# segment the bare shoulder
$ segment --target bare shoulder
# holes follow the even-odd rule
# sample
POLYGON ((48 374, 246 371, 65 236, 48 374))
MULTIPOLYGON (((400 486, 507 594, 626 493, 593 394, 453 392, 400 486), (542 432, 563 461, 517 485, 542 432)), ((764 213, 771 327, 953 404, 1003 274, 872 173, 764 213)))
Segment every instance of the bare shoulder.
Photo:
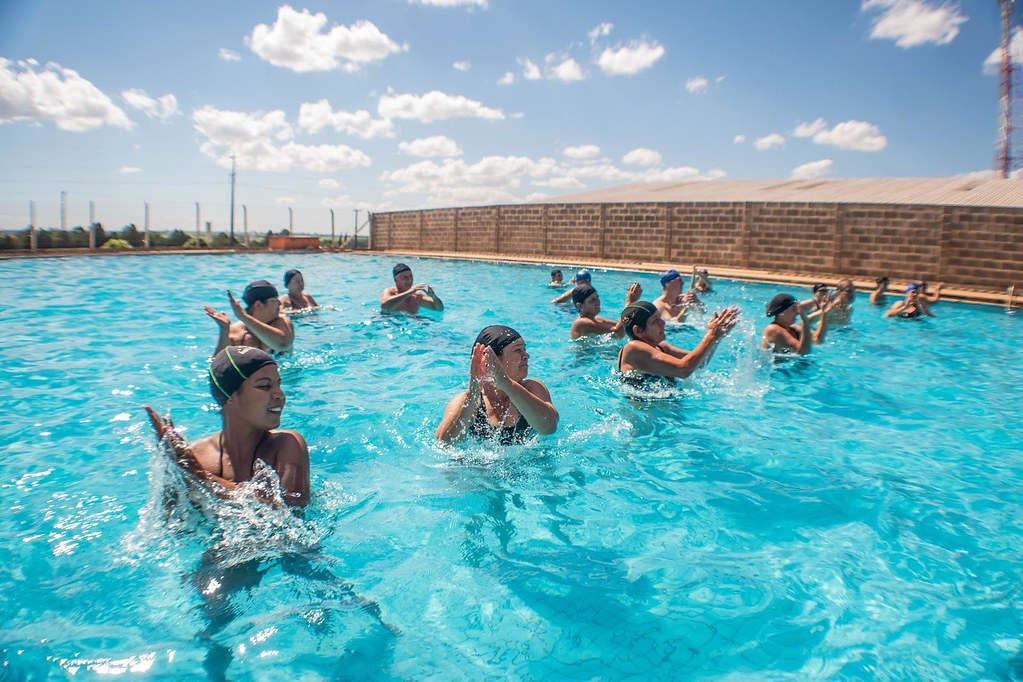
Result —
POLYGON ((550 400, 550 393, 546 386, 539 380, 531 378, 527 378, 521 384, 531 393, 536 396, 548 401, 550 400))
POLYGON ((270 432, 269 437, 271 447, 276 453, 279 458, 282 457, 301 458, 308 462, 308 447, 306 442, 300 434, 292 430, 275 430, 270 432))
POLYGON ((189 447, 204 470, 211 473, 217 473, 221 470, 219 465, 221 453, 219 447, 219 440, 218 438, 220 431, 193 442, 189 447))

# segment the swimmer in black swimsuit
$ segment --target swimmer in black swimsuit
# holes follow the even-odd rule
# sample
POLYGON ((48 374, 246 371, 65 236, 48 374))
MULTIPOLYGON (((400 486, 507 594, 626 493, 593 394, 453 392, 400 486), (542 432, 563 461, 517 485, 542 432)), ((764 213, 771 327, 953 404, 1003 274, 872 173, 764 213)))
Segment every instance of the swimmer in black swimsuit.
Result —
POLYGON ((455 396, 449 403, 435 435, 437 439, 447 443, 459 442, 469 435, 482 438, 496 438, 502 443, 518 442, 534 432, 544 436, 556 432, 560 415, 551 403, 549 391, 543 383, 535 379, 527 378, 529 356, 525 349, 525 342, 515 330, 501 325, 492 325, 482 330, 474 343, 471 359, 469 388, 455 396))
POLYGON ((267 353, 251 347, 229 346, 214 356, 209 369, 211 393, 221 407, 223 430, 188 445, 169 419, 160 417, 149 406, 143 406, 149 415, 158 437, 173 454, 179 464, 197 479, 230 491, 239 483, 252 480, 257 458, 277 472, 285 502, 291 505, 304 507, 309 501, 309 462, 308 449, 303 437, 293 431, 279 429, 285 398, 276 362, 267 353))
POLYGON ((688 351, 672 346, 665 341, 665 323, 656 306, 649 302, 641 301, 626 307, 622 315, 622 321, 631 340, 623 347, 618 357, 618 370, 626 375, 633 371, 655 376, 685 378, 708 361, 712 355, 718 343, 737 323, 739 315, 738 307, 734 306, 715 312, 707 326, 707 332, 695 349, 688 351))
POLYGON ((906 298, 902 301, 895 303, 885 314, 885 318, 898 317, 906 319, 913 319, 923 316, 934 317, 923 297, 920 296, 920 289, 918 284, 914 283, 909 283, 906 288, 906 298))
POLYGON ((773 348, 776 352, 792 352, 802 355, 808 354, 813 344, 819 344, 823 342, 827 325, 828 313, 836 302, 820 299, 821 311, 817 328, 813 330, 803 305, 790 295, 782 293, 775 296, 767 305, 767 316, 775 318, 764 330, 762 340, 762 348, 767 349, 773 348), (797 313, 801 319, 801 324, 794 324, 797 313))

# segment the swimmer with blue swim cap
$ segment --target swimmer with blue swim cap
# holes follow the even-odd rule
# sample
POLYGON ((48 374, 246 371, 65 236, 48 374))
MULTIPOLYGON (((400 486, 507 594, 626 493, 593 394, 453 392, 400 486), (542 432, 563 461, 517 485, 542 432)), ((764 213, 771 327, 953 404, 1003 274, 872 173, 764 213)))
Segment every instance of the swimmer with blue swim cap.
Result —
POLYGON ((395 286, 387 288, 382 292, 380 302, 381 309, 385 312, 404 312, 412 314, 417 314, 421 306, 436 311, 444 311, 444 303, 429 284, 421 284, 413 285, 414 280, 411 268, 406 263, 397 263, 392 270, 392 274, 395 286))
POLYGON ((504 325, 491 325, 481 331, 473 344, 470 361, 469 387, 450 400, 435 434, 437 439, 446 443, 458 442, 470 435, 481 438, 493 437, 503 444, 519 442, 532 433, 548 435, 556 431, 560 416, 552 404, 549 390, 540 380, 527 378, 529 355, 526 351, 525 341, 517 331, 504 325))
POLYGON ((294 328, 289 318, 280 314, 280 302, 276 287, 266 280, 257 280, 246 286, 242 296, 245 308, 227 291, 228 300, 238 320, 232 324, 225 312, 218 311, 209 306, 204 306, 205 313, 217 322, 220 331, 215 352, 219 352, 229 345, 254 347, 267 352, 283 352, 291 350, 294 340, 294 328))
POLYGON ((622 323, 630 340, 619 353, 617 367, 620 372, 638 372, 654 376, 686 378, 710 359, 720 340, 732 330, 739 318, 738 306, 731 306, 715 312, 708 323, 706 334, 692 351, 675 347, 665 341, 665 322, 658 308, 650 302, 639 301, 627 306, 622 314, 622 323))
POLYGON ((297 432, 279 429, 286 400, 276 361, 266 353, 250 346, 227 346, 213 357, 208 370, 211 394, 221 409, 223 424, 222 430, 188 445, 169 419, 160 417, 150 406, 144 406, 160 441, 170 450, 180 466, 200 480, 231 491, 240 483, 251 480, 256 472, 256 461, 260 460, 277 474, 285 503, 294 506, 305 506, 309 500, 309 460, 307 444, 297 432))
POLYGON ((934 317, 929 308, 924 296, 921 295, 921 287, 916 283, 910 282, 905 289, 905 299, 894 304, 885 314, 885 318, 897 317, 908 319, 915 319, 923 316, 930 317, 934 317))
POLYGON ((569 283, 574 283, 574 288, 568 290, 563 293, 550 302, 553 304, 559 304, 567 302, 572 298, 574 290, 583 285, 592 285, 592 276, 589 270, 584 268, 579 270, 569 283))
POLYGON ((682 290, 684 281, 678 270, 670 269, 661 274, 660 281, 662 288, 662 294, 652 302, 665 320, 679 323, 684 322, 689 311, 704 308, 692 288, 683 295, 682 290))
POLYGON ((295 269, 291 269, 284 274, 283 283, 288 292, 279 296, 282 312, 289 313, 301 310, 313 310, 318 309, 318 305, 311 295, 304 293, 304 278, 301 272, 295 269))

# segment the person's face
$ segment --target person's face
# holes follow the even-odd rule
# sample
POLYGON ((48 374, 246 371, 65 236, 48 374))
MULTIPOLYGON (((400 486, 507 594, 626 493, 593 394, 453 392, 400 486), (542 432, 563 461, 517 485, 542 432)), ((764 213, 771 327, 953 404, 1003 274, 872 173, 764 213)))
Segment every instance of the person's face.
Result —
POLYGON ((225 418, 237 419, 262 430, 270 430, 280 427, 281 416, 286 400, 278 368, 274 365, 266 365, 257 371, 242 383, 241 387, 233 394, 225 406, 225 418))
POLYGON ((593 317, 601 311, 600 299, 598 293, 594 291, 591 295, 586 298, 582 303, 577 305, 580 314, 593 317))
POLYGON ((278 319, 280 304, 278 297, 272 297, 264 300, 254 303, 251 310, 251 314, 257 319, 265 323, 270 323, 278 319))
POLYGON ((679 276, 664 285, 664 293, 666 299, 675 299, 681 294, 682 284, 682 280, 679 276))
POLYGON ((289 281, 288 286, 289 291, 301 292, 304 288, 304 280, 302 274, 298 273, 292 277, 289 281))
POLYGON ((400 273, 394 277, 395 285, 399 293, 406 291, 412 286, 414 280, 413 278, 413 274, 409 269, 400 273))
POLYGON ((855 285, 851 284, 847 284, 840 289, 841 300, 845 303, 852 303, 854 299, 856 290, 855 285))
POLYGON ((919 290, 913 289, 907 292, 906 299, 908 303, 914 303, 917 301, 919 294, 919 290))
POLYGON ((791 326, 794 322, 796 318, 798 304, 793 303, 776 317, 776 321, 783 326, 791 326))
POLYGON ((665 340, 665 323, 663 319, 658 313, 650 317, 645 328, 636 332, 636 337, 654 346, 658 345, 665 340))
POLYGON ((557 283, 562 283, 563 281, 563 277, 562 273, 559 272, 557 273, 552 274, 552 282, 557 283))
POLYGON ((529 356, 527 352, 524 340, 520 338, 514 341, 503 349, 498 359, 505 371, 512 380, 519 382, 526 378, 528 371, 528 362, 529 356))

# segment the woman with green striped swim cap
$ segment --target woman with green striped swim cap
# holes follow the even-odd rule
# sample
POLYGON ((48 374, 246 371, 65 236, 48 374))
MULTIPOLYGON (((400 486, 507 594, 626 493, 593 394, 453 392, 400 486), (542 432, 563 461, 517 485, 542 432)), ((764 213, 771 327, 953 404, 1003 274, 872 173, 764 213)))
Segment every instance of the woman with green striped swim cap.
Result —
POLYGON ((281 417, 286 400, 277 364, 266 352, 247 346, 227 346, 214 356, 209 367, 210 392, 221 408, 223 427, 220 431, 187 445, 168 418, 160 418, 151 408, 146 407, 159 438, 171 448, 179 463, 197 478, 229 490, 252 479, 257 472, 257 459, 276 472, 284 500, 288 505, 305 506, 309 499, 309 462, 308 449, 303 437, 294 431, 280 429, 281 417))

